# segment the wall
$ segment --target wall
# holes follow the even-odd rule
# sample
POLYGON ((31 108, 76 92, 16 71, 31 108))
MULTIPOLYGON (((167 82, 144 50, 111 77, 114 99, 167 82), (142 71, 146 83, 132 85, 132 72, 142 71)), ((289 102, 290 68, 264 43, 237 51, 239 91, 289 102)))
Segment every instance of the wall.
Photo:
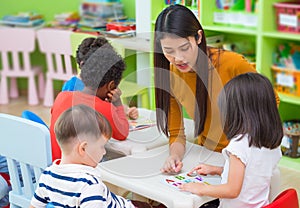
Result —
MULTIPOLYGON (((78 10, 79 6, 82 1, 80 0, 24 0, 0 0, 0 17, 2 17, 7 14, 12 14, 20 12, 34 11, 38 13, 40 13, 44 15, 46 21, 52 20, 54 16, 54 14, 65 12, 78 10)), ((130 18, 134 18, 135 16, 135 0, 121 0, 124 4, 124 13, 130 18)))

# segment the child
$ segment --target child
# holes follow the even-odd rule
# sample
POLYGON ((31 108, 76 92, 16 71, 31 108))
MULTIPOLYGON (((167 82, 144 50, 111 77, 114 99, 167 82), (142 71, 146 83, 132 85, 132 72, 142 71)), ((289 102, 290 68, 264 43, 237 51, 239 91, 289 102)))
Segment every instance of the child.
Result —
MULTIPOLYGON (((93 52, 104 45, 113 49, 113 47, 109 44, 107 40, 103 38, 97 38, 90 37, 92 38, 87 38, 83 40, 81 44, 79 45, 77 50, 76 53, 76 61, 80 69, 82 67, 86 60, 90 57, 93 52)), ((79 75, 77 76, 73 76, 71 79, 64 83, 63 88, 62 86, 62 91, 76 91, 74 90, 82 91, 84 88, 84 84, 81 80, 79 75)), ((138 118, 139 115, 136 107, 129 107, 125 105, 124 104, 124 109, 126 114, 129 118, 134 120, 138 118)))
MULTIPOLYGON (((261 208, 269 203, 268 199, 270 188, 270 183, 273 172, 277 165, 281 157, 281 153, 280 146, 283 133, 281 122, 276 103, 274 91, 270 82, 267 78, 260 74, 256 73, 245 73, 234 78, 226 84, 222 92, 219 96, 218 103, 225 133, 229 141, 228 145, 222 152, 225 158, 225 163, 224 167, 217 167, 205 164, 201 164, 195 167, 191 172, 195 171, 199 174, 221 175, 221 185, 209 185, 202 183, 193 183, 185 184, 180 187, 182 191, 188 191, 198 195, 204 195, 216 198, 220 198, 220 207, 238 208, 242 207, 261 208)), ((205 207, 219 207, 208 203, 205 207)))
MULTIPOLYGON (((129 131, 129 124, 125 114, 123 105, 120 98, 121 92, 118 88, 118 85, 122 77, 122 74, 125 69, 125 64, 122 58, 115 52, 110 44, 103 44, 106 40, 105 38, 100 37, 96 38, 93 38, 91 43, 89 45, 89 49, 87 57, 85 61, 81 66, 81 78, 84 84, 84 89, 81 91, 63 91, 58 94, 51 109, 51 118, 50 129, 53 160, 61 158, 61 153, 54 134, 54 125, 59 116, 67 109, 78 104, 85 104, 95 109, 106 117, 112 127, 112 138, 119 140, 124 140, 127 138, 129 131)), ((86 43, 85 39, 82 43, 86 43)))
POLYGON ((41 176, 37 187, 31 202, 31 208, 36 207, 80 207, 82 208, 99 207, 106 208, 104 207, 141 208, 157 208, 145 202, 128 200, 109 191, 105 184, 101 181, 101 175, 99 167, 97 167, 103 156, 106 152, 104 146, 110 138, 112 134, 112 129, 109 122, 103 115, 91 108, 85 105, 75 105, 62 113, 55 125, 55 131, 59 145, 62 151, 62 155, 61 159, 55 160, 52 165, 45 170, 41 176))
POLYGON ((106 186, 101 180, 100 170, 96 167, 106 152, 104 147, 106 143, 111 136, 112 132, 111 126, 105 117, 91 108, 85 105, 77 105, 68 109, 60 116, 55 125, 55 132, 57 136, 57 140, 62 151, 62 155, 61 159, 55 160, 53 164, 44 171, 39 180, 39 183, 31 202, 31 207, 44 207, 52 205, 54 207, 106 207, 124 207, 133 208, 134 206, 131 202, 124 198, 117 196, 110 192, 106 186))

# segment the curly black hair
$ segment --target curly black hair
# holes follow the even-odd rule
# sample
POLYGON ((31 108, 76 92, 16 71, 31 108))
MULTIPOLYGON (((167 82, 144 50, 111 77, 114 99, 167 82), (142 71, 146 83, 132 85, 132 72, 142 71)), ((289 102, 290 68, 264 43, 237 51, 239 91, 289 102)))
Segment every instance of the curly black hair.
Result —
POLYGON ((76 53, 76 60, 79 65, 81 69, 81 78, 85 86, 89 87, 95 90, 103 86, 110 81, 114 81, 117 86, 119 84, 122 77, 123 72, 126 68, 126 64, 122 58, 113 48, 109 42, 105 38, 101 37, 95 38, 87 38, 83 40, 81 44, 80 44, 76 53))
POLYGON ((92 54, 99 48, 102 47, 108 47, 113 48, 109 42, 108 41, 108 40, 102 37, 95 38, 93 37, 88 37, 90 38, 85 38, 78 47, 76 53, 76 61, 79 66, 80 67, 90 56, 92 54))

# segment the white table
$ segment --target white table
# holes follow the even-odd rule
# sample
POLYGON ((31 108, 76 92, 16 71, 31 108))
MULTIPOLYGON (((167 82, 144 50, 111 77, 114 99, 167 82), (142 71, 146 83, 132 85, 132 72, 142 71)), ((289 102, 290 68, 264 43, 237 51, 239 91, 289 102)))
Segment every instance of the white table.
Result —
MULTIPOLYGON (((124 141, 119 141, 114 139, 110 139, 106 146, 106 150, 117 153, 121 155, 129 155, 134 154, 148 150, 168 144, 169 140, 163 133, 159 132, 156 125, 151 127, 130 132, 128 138, 124 141)), ((190 119, 184 119, 185 130, 187 141, 194 142, 194 121, 190 119)), ((143 117, 152 120, 156 120, 156 115, 155 111, 147 109, 142 108, 138 108, 139 113, 140 117, 143 117)))
MULTIPOLYGON (((163 180, 166 176, 159 171, 162 166, 169 153, 168 144, 160 147, 147 151, 124 157, 100 163, 99 168, 101 168, 102 176, 103 181, 104 181, 142 196, 162 203, 168 207, 177 208, 187 208, 198 207, 204 203, 213 199, 209 197, 202 197, 189 193, 177 190, 163 183, 163 180)), ((191 170, 196 165, 200 163, 204 163, 221 166, 223 165, 224 161, 223 157, 221 153, 213 152, 203 147, 187 142, 186 153, 183 162, 184 165, 182 171, 185 172, 191 170)))

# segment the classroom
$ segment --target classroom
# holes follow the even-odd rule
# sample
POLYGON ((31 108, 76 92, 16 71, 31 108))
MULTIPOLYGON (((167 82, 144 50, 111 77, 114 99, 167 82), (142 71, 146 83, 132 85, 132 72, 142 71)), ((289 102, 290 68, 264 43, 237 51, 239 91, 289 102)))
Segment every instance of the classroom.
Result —
POLYGON ((278 207, 299 208, 300 196, 300 2, 296 0, 66 0, 23 1, 18 0, 0 0, 0 133, 0 207, 146 207, 162 208, 245 207, 278 207))

